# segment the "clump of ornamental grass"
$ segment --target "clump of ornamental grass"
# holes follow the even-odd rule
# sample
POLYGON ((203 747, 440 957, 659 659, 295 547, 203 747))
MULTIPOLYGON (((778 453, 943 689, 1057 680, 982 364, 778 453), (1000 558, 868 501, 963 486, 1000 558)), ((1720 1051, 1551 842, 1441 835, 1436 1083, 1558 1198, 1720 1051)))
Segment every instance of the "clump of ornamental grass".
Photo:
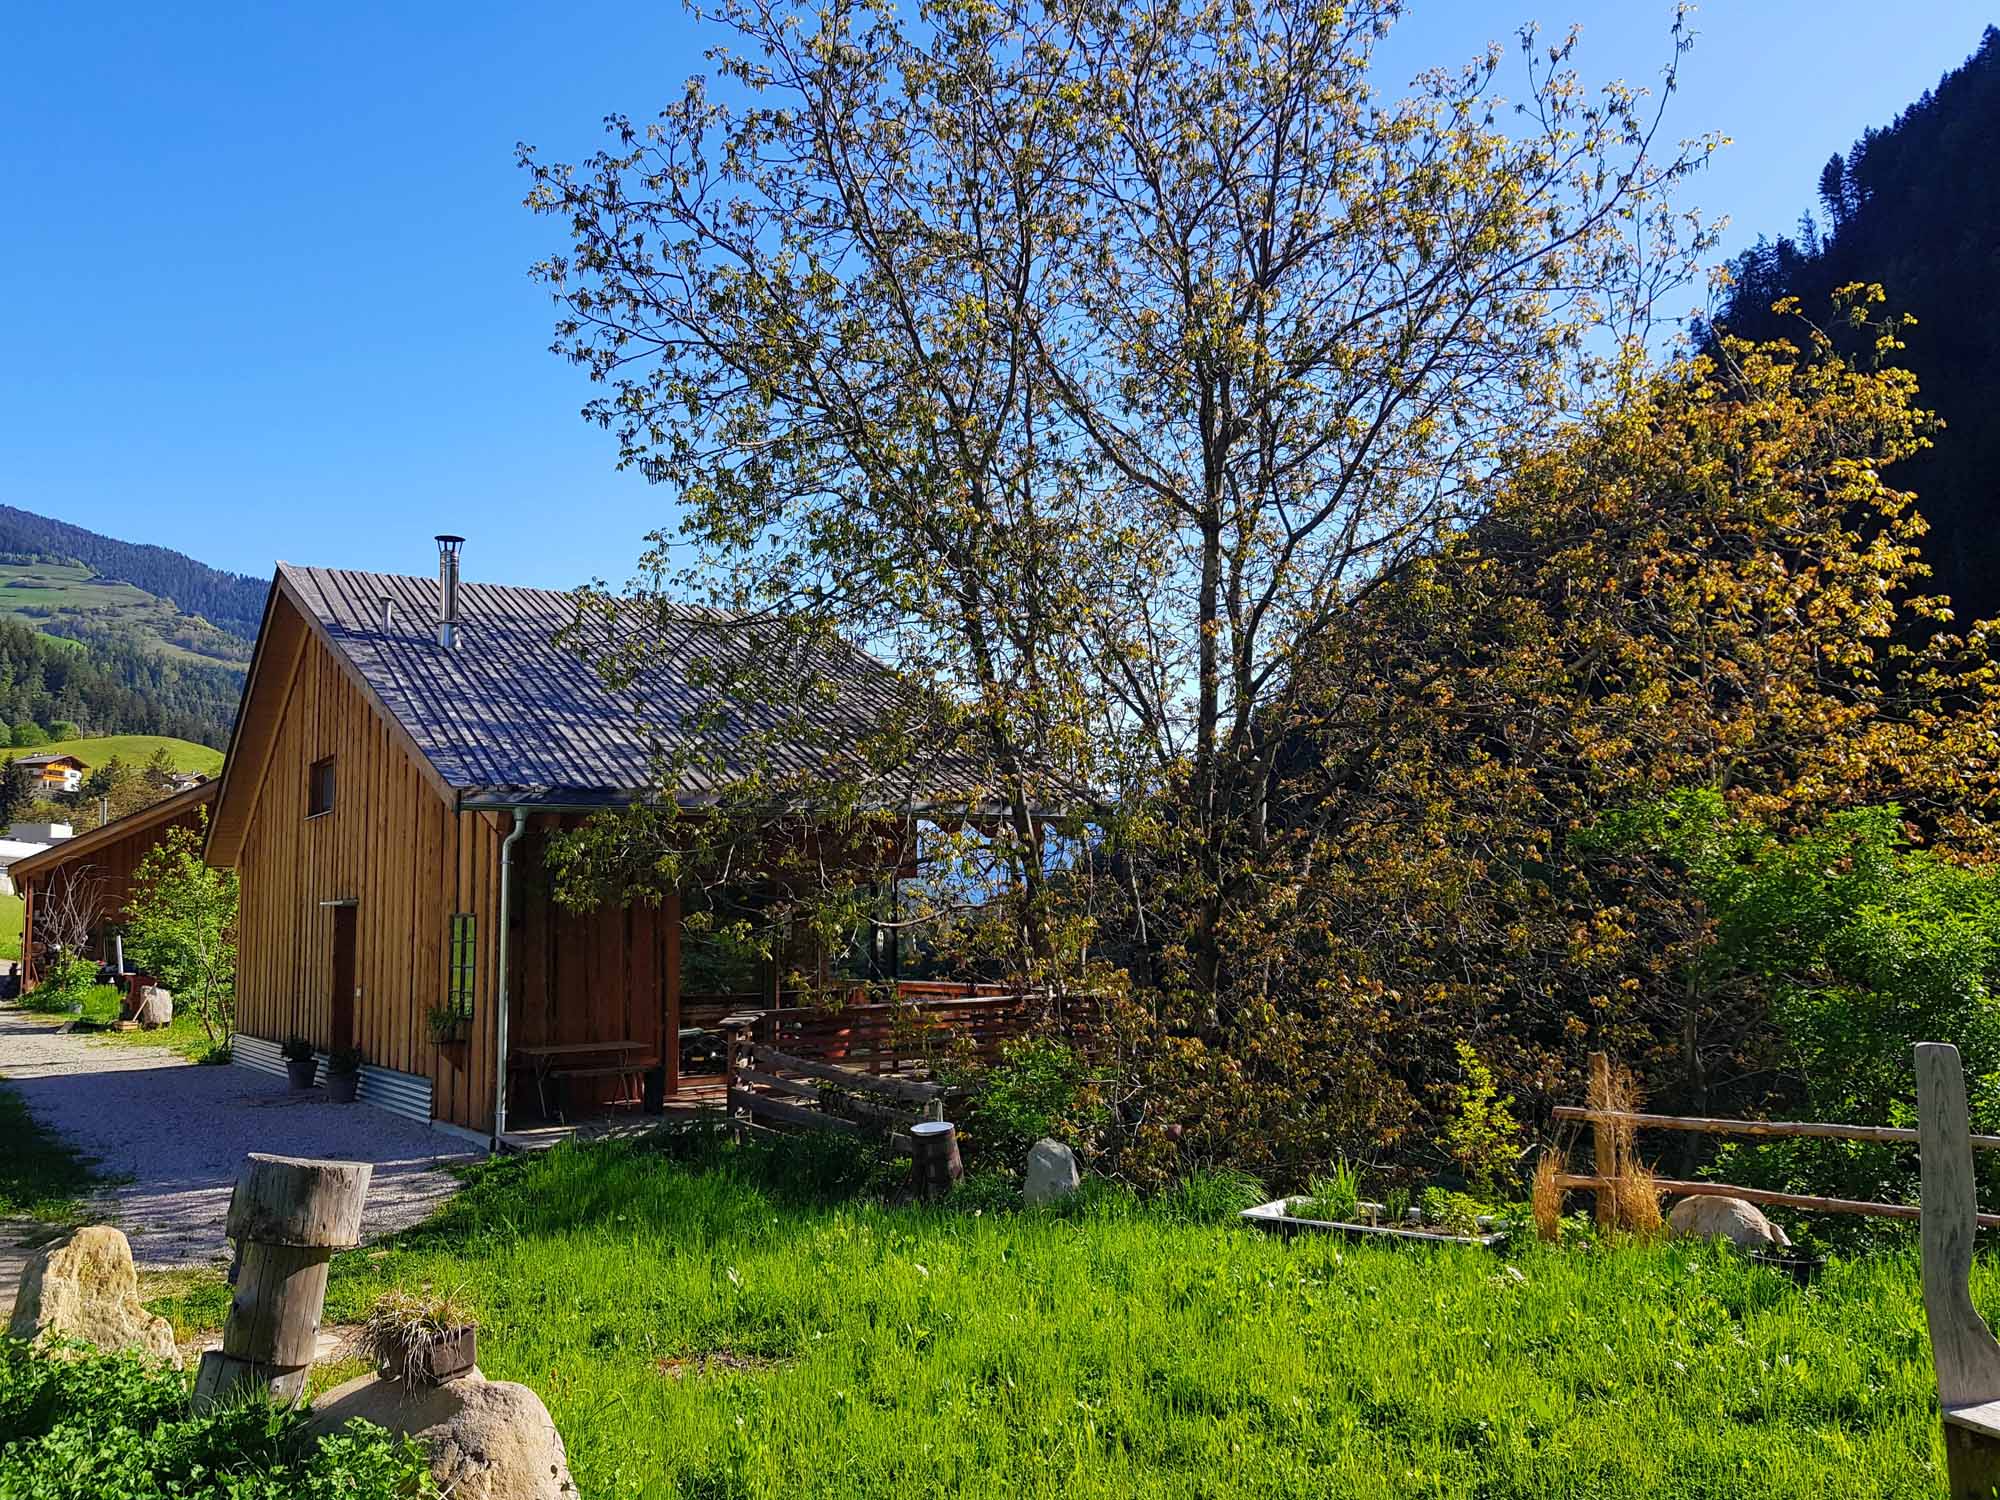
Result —
POLYGON ((377 1297, 363 1326, 359 1344, 378 1367, 407 1364, 445 1337, 465 1327, 477 1326, 472 1309, 455 1294, 435 1294, 428 1282, 416 1292, 396 1288, 377 1297))
POLYGON ((1554 1151, 1544 1151, 1539 1158, 1531 1180, 1531 1207, 1538 1238, 1544 1242, 1553 1244, 1561 1242, 1562 1216, 1565 1193, 1558 1183, 1560 1159, 1554 1151))
MULTIPOLYGON (((1594 1121, 1594 1128, 1608 1133, 1611 1144, 1611 1168, 1608 1192, 1612 1206, 1612 1225, 1640 1239, 1655 1237, 1662 1231, 1661 1192, 1653 1172, 1637 1158, 1634 1127, 1629 1120, 1609 1121, 1594 1121)), ((1631 1071, 1619 1065, 1593 1077, 1587 1097, 1591 1110, 1623 1115, 1638 1113, 1643 1098, 1631 1071)))

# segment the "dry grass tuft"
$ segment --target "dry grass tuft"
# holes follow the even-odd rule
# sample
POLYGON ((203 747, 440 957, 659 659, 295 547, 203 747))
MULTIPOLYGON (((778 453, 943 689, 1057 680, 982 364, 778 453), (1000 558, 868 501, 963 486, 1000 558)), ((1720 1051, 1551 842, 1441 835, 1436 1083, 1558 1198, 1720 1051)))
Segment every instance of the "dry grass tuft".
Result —
MULTIPOLYGON (((1634 1127, 1625 1121, 1611 1124, 1599 1122, 1593 1128, 1609 1133, 1612 1145, 1611 1198, 1614 1226, 1642 1239, 1654 1238, 1663 1230, 1662 1195, 1652 1171, 1637 1158, 1634 1127)), ((1592 1110, 1626 1114, 1639 1112, 1644 1099, 1631 1070, 1614 1065, 1601 1077, 1593 1075, 1587 1098, 1592 1110)))
POLYGON ((1538 1238, 1547 1243, 1559 1243, 1561 1238, 1561 1222, 1565 1193, 1557 1184, 1561 1163, 1556 1153, 1545 1149, 1539 1157, 1532 1177, 1531 1204, 1538 1238))
POLYGON ((1637 1238, 1652 1239, 1663 1231, 1662 1194, 1651 1171, 1634 1160, 1622 1163, 1615 1189, 1618 1221, 1621 1227, 1637 1238))

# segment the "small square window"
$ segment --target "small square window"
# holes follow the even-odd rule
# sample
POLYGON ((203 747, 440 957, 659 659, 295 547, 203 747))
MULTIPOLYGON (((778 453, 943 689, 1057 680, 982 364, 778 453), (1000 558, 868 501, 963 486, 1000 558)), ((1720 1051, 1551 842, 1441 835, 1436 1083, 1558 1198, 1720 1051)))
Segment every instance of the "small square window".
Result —
POLYGON ((309 772, 308 799, 308 817, 315 817, 332 811, 335 803, 335 763, 333 757, 327 757, 312 763, 309 772))

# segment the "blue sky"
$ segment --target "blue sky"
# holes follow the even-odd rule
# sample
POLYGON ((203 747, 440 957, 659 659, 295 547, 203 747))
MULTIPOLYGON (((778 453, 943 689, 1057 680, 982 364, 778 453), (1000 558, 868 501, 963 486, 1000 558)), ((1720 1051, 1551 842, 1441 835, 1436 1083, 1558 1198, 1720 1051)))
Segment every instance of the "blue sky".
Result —
MULTIPOLYGON (((610 440, 576 416, 589 391, 580 375, 546 352, 552 309, 525 269, 558 240, 522 208, 517 139, 569 160, 595 149, 604 113, 648 114, 673 94, 709 39, 672 3, 155 5, 25 0, 10 10, 0 89, 6 157, 0 263, 12 303, 0 330, 0 500, 131 540, 168 544, 216 565, 264 575, 274 560, 428 572, 435 530, 467 533, 467 576, 548 587, 627 575, 646 531, 671 519, 670 496, 612 468, 610 440)), ((1795 224, 1827 155, 1891 116, 1971 52, 1994 9, 1952 0, 1710 0, 1693 21, 1699 35, 1670 121, 1679 135, 1720 128, 1736 142, 1692 188, 1690 200, 1732 218, 1729 249, 1795 224)), ((1648 0, 1415 0, 1388 53, 1395 82, 1431 62, 1458 62, 1532 18, 1552 33, 1580 21, 1587 77, 1657 78, 1671 8, 1648 0)))

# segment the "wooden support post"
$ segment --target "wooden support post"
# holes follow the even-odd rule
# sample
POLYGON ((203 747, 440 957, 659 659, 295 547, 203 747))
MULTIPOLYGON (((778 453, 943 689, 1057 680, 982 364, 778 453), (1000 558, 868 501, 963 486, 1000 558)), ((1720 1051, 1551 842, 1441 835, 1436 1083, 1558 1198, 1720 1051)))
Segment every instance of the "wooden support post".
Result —
POLYGON ((329 1264, 333 1252, 359 1244, 362 1211, 372 1174, 371 1164, 311 1160, 250 1153, 241 1171, 228 1211, 227 1234, 237 1242, 239 1267, 221 1349, 203 1354, 193 1397, 198 1411, 267 1390, 271 1399, 290 1402, 300 1398, 317 1346, 329 1264))
POLYGON ((910 1128, 913 1182, 918 1198, 933 1201, 946 1195, 964 1174, 953 1123, 939 1120, 918 1122, 910 1128))
POLYGON ((1921 1161, 1920 1249, 1924 1300, 1945 1434, 1949 1494, 1955 1500, 1988 1500, 2000 1483, 2000 1346, 1971 1300, 1969 1285, 1976 1231, 1977 1202, 1963 1073, 1957 1048, 1944 1043, 1920 1043, 1915 1046, 1921 1161))
MULTIPOLYGON (((1616 1191, 1603 1186, 1614 1181, 1617 1174, 1614 1128, 1594 1119, 1591 1123, 1594 1169, 1600 1185, 1594 1192, 1596 1222, 1600 1229, 1616 1228, 1616 1191)), ((1594 1051, 1589 1054, 1590 1081, 1587 1102, 1592 1109, 1605 1109, 1611 1097, 1610 1063, 1606 1052, 1594 1051)))

